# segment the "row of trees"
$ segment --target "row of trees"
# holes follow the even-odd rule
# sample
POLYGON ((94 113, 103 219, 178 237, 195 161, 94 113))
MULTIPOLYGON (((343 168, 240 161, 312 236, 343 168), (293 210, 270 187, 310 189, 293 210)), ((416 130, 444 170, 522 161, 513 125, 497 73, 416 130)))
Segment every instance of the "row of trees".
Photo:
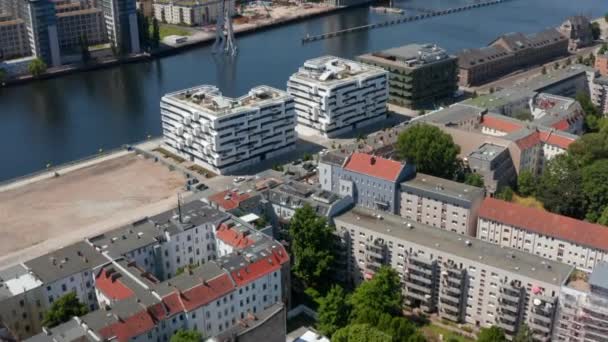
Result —
POLYGON ((148 17, 144 16, 139 10, 137 14, 139 33, 139 38, 141 47, 146 50, 158 48, 160 43, 160 25, 158 21, 155 17, 150 21, 148 17))

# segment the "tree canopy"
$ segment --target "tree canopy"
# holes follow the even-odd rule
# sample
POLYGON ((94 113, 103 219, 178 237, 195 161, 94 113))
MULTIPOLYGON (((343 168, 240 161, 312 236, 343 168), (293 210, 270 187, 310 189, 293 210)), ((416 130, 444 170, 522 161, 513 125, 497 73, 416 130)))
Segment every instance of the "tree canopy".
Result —
POLYGON ((493 326, 489 328, 481 328, 477 340, 479 342, 506 342, 507 340, 504 332, 500 327, 493 326))
POLYGON ((517 187, 518 193, 525 197, 534 195, 536 191, 536 180, 533 174, 528 170, 522 170, 519 175, 517 181, 517 187))
POLYGON ((352 307, 351 318, 354 322, 364 322, 369 323, 375 319, 370 317, 377 317, 379 313, 387 313, 393 315, 400 313, 402 305, 402 299, 401 286, 399 276, 395 270, 387 266, 382 266, 372 279, 361 284, 352 295, 350 299, 350 303, 352 307))
POLYGON ((464 183, 473 186, 480 187, 484 187, 484 181, 483 177, 479 174, 475 173, 468 173, 465 175, 465 179, 464 183))
POLYGON ((1 68, 0 69, 0 82, 2 82, 6 79, 7 75, 7 73, 5 69, 1 68))
POLYGON ((46 72, 47 68, 47 66, 45 62, 39 58, 34 58, 36 59, 32 60, 28 66, 28 71, 35 77, 37 77, 46 72))
POLYGON ((605 208, 608 203, 608 159, 604 159, 594 162, 594 163, 583 168, 581 172, 582 180, 582 189, 585 199, 585 208, 586 210, 585 219, 592 222, 596 222, 600 217, 605 208))
POLYGON ((534 341, 532 332, 528 326, 528 325, 524 323, 520 327, 516 335, 513 340, 513 342, 532 342, 534 341))
POLYGON ((584 197, 581 190, 582 184, 582 175, 574 158, 568 154, 562 154, 555 157, 547 163, 539 182, 539 186, 537 190, 537 197, 543 204, 546 209, 552 212, 576 218, 581 220, 585 215, 585 210, 583 206, 584 197))
POLYGON ((460 149, 454 142, 450 135, 443 132, 437 127, 426 124, 417 124, 402 132, 399 136, 396 145, 396 150, 399 156, 412 164, 413 162, 418 172, 427 173, 439 177, 448 178, 452 178, 458 169, 459 164, 457 159, 460 149))
POLYGON ((71 292, 55 300, 49 309, 45 314, 42 324, 46 327, 52 328, 71 319, 72 317, 85 315, 88 311, 88 308, 83 304, 79 302, 75 292, 71 292))
POLYGON ((158 48, 160 43, 160 28, 158 20, 154 17, 152 21, 152 32, 150 44, 152 48, 158 48))
POLYGON ((203 337, 201 333, 195 330, 186 330, 180 329, 170 338, 170 342, 197 342, 202 341, 203 337))
POLYGON ((326 219, 317 215, 310 205, 306 204, 302 207, 297 209, 289 224, 289 232, 291 240, 291 249, 295 259, 292 268, 294 274, 308 286, 321 287, 326 284, 334 258, 333 252, 334 240, 333 230, 327 223, 326 219))
POLYGON ((379 342, 392 342, 391 336, 372 326, 368 324, 353 324, 345 327, 336 331, 331 340, 334 342, 366 342, 370 341, 379 342))
POLYGON ((326 336, 330 337, 339 329, 347 325, 350 311, 350 307, 348 302, 348 298, 343 288, 335 284, 328 292, 325 297, 322 297, 319 301, 319 306, 317 310, 318 316, 318 321, 317 326, 318 330, 326 336))

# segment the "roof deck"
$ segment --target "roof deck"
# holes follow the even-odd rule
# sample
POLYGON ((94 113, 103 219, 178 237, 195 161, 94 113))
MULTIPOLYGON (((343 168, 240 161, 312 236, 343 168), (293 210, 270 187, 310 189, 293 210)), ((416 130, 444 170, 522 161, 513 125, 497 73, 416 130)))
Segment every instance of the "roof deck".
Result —
POLYGON ((441 62, 451 59, 455 59, 455 57, 450 55, 442 48, 434 44, 411 44, 403 46, 360 56, 359 58, 364 61, 381 63, 391 65, 400 68, 407 68, 414 69, 441 62))
POLYGON ((372 76, 386 72, 383 69, 350 60, 345 59, 332 56, 324 56, 306 61, 292 77, 292 78, 305 80, 326 85, 333 85, 352 81, 358 77, 367 77, 372 76))

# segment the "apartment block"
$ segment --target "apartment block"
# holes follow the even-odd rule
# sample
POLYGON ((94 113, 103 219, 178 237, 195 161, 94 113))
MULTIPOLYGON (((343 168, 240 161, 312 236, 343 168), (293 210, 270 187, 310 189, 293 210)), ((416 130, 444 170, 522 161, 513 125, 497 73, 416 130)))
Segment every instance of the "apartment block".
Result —
POLYGON ((591 98, 594 105, 598 107, 601 112, 605 114, 608 113, 608 76, 603 76, 595 79, 592 88, 591 98))
POLYGON ((355 153, 347 155, 337 151, 330 151, 321 155, 318 167, 319 181, 323 190, 330 191, 343 196, 349 196, 353 199, 355 204, 363 207, 382 210, 392 213, 399 213, 399 184, 414 175, 416 169, 413 165, 362 153, 355 153))
POLYGON ((325 56, 306 61, 298 71, 289 78, 287 85, 287 92, 294 97, 298 124, 297 129, 299 133, 307 135, 321 135, 327 137, 337 136, 385 119, 387 115, 386 105, 388 98, 388 72, 380 68, 332 56, 325 56))
POLYGON ((504 329, 508 336, 513 337, 524 322, 530 324, 537 321, 542 321, 540 337, 547 342, 553 333, 555 306, 542 311, 534 310, 537 300, 555 303, 560 293, 561 286, 571 273, 573 267, 510 248, 498 248, 493 244, 449 231, 435 228, 397 216, 358 207, 335 218, 336 229, 349 233, 351 254, 348 259, 349 267, 352 272, 352 280, 356 283, 372 278, 380 266, 387 265, 399 272, 406 304, 429 313, 436 312, 441 318, 458 323, 465 323, 480 327, 498 326, 504 329))
POLYGON ((235 99, 223 96, 217 87, 204 85, 164 95, 161 101, 161 116, 165 145, 174 152, 218 174, 225 174, 266 160, 295 149, 295 115, 293 98, 283 91, 265 86, 254 87, 247 95, 235 99))
POLYGON ((98 8, 90 7, 88 8, 80 8, 72 11, 68 11, 57 13, 57 21, 59 44, 62 49, 68 48, 77 49, 81 48, 82 41, 83 37, 90 46, 103 43, 107 41, 104 29, 104 20, 102 10, 98 8))
POLYGON ((568 281, 562 288, 559 300, 559 307, 557 315, 558 324, 554 335, 552 341, 567 341, 572 342, 595 341, 605 341, 608 335, 608 327, 606 323, 608 316, 608 264, 604 263, 598 263, 590 274, 580 271, 574 272, 568 281))
POLYGON ((358 60, 364 63, 380 67, 389 71, 389 102, 411 108, 415 108, 437 104, 440 101, 453 97, 457 89, 458 59, 454 56, 450 55, 442 48, 432 44, 412 44, 404 46, 359 56, 358 60))
POLYGON ((475 236, 477 221, 477 213, 484 197, 484 189, 420 173, 417 173, 415 177, 400 184, 400 215, 406 219, 465 235, 475 236))
POLYGON ((0 12, 0 61, 13 59, 23 57, 30 54, 29 42, 25 23, 22 19, 16 19, 8 15, 2 15, 0 12))
POLYGON ((547 212, 541 209, 532 208, 492 198, 486 198, 480 207, 477 229, 477 237, 490 243, 523 251, 547 259, 589 270, 602 261, 608 261, 608 231, 605 226, 594 224, 547 212))
MULTIPOLYGON (((154 16, 159 21, 171 24, 179 25, 196 26, 207 25, 216 21, 219 8, 218 2, 212 2, 185 0, 178 1, 156 0, 153 2, 154 16)), ((234 14, 234 1, 228 1, 224 6, 231 6, 234 14)))
POLYGON ((136 4, 135 0, 98 0, 103 13, 105 26, 106 36, 111 43, 123 53, 139 53, 141 49, 139 42, 139 34, 136 10, 136 4))

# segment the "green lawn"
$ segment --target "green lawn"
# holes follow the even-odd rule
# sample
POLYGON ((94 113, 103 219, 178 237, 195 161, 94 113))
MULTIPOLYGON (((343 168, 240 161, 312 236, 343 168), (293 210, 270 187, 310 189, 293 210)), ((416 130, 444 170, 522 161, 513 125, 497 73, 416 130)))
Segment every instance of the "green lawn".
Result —
POLYGON ((434 324, 430 324, 420 328, 427 338, 429 338, 429 341, 441 341, 439 335, 443 335, 443 341, 449 341, 452 339, 459 342, 472 342, 475 340, 460 335, 456 333, 450 331, 434 324))
MULTIPOLYGON (((172 35, 185 36, 190 36, 192 33, 188 29, 184 28, 177 27, 172 25, 166 25, 161 23, 159 29, 160 27, 160 38, 161 40, 168 36, 172 35)), ((151 31, 152 30, 152 26, 150 26, 151 31)))

